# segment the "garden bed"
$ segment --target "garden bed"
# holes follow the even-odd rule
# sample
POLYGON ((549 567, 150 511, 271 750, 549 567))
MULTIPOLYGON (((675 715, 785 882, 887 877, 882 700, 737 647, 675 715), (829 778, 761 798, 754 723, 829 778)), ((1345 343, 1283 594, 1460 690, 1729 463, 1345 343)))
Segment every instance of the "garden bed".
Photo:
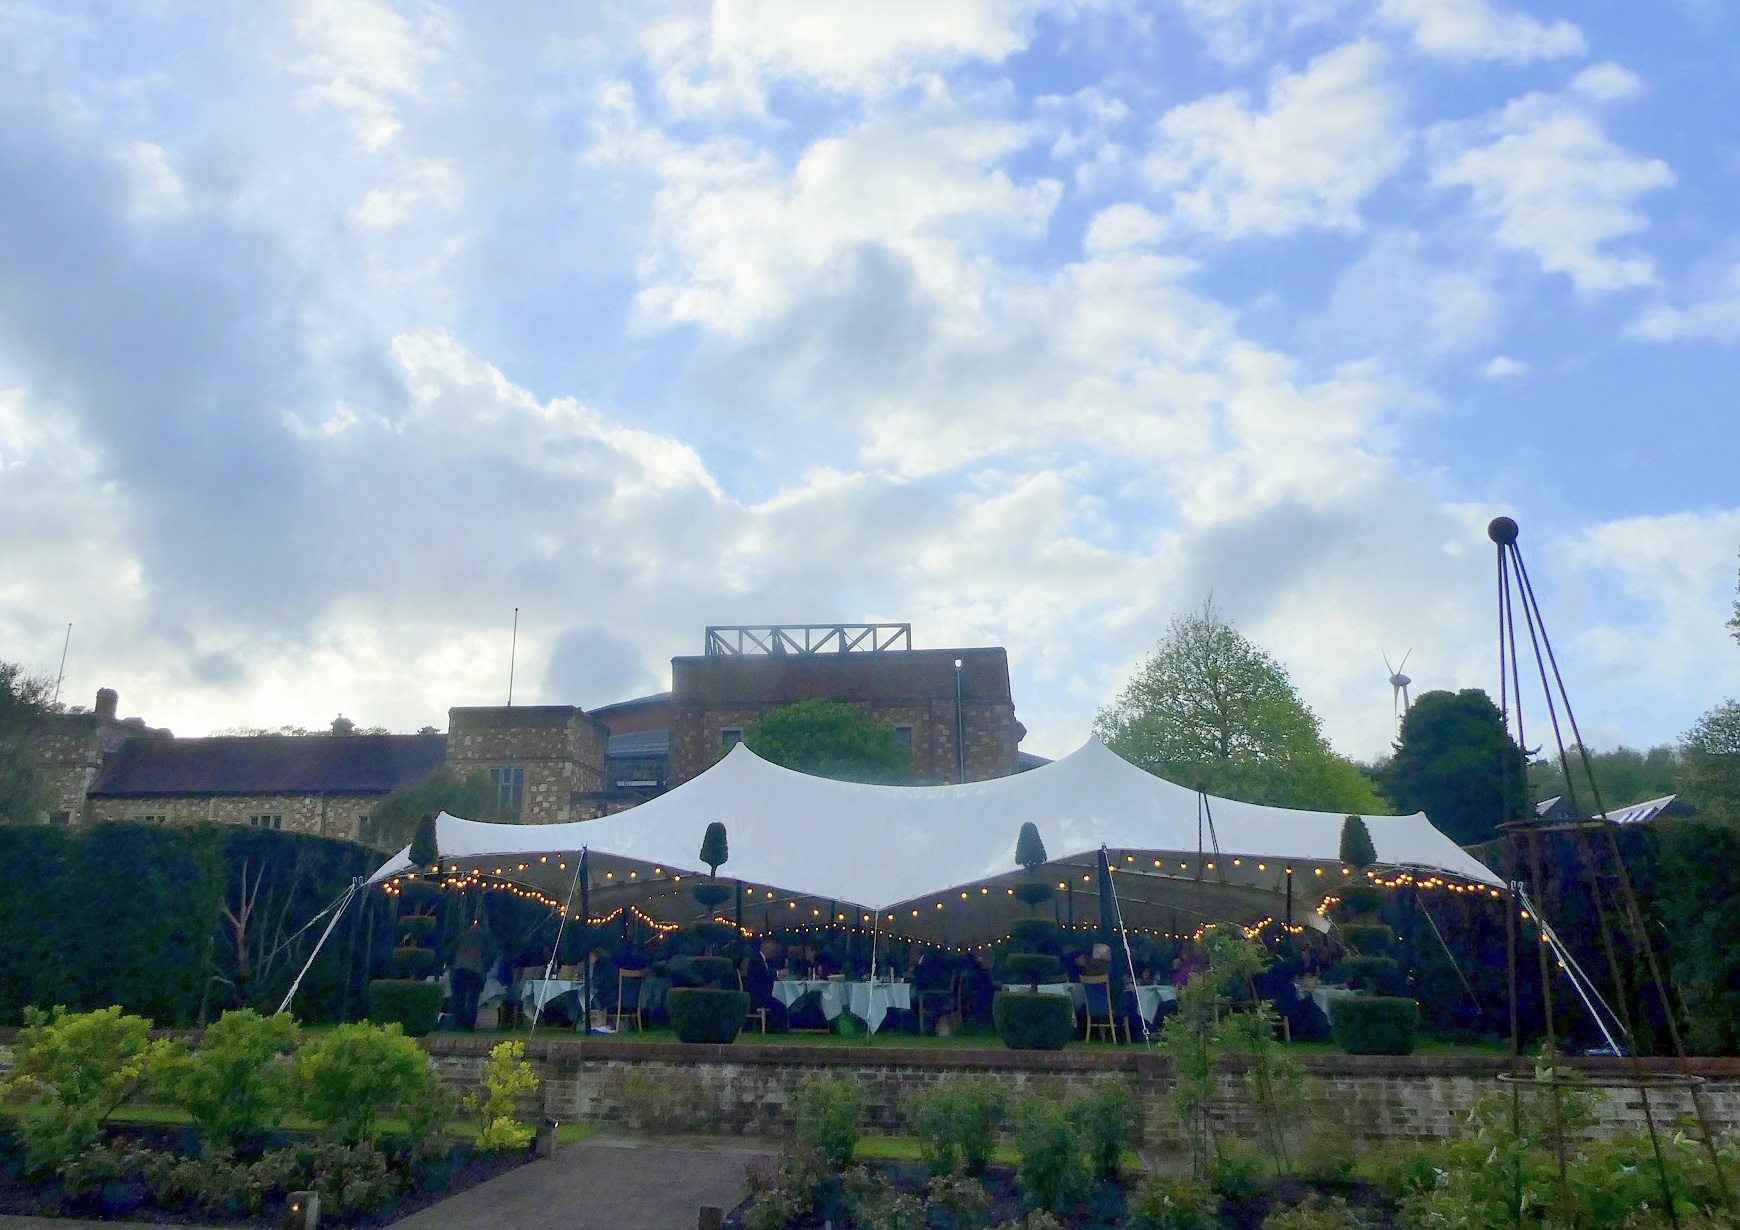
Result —
POLYGON ((32 1178, 25 1174, 23 1150, 13 1133, 0 1129, 0 1214, 189 1225, 280 1225, 290 1191, 322 1191, 322 1224, 361 1227, 385 1225, 527 1163, 532 1150, 483 1151, 468 1143, 453 1143, 444 1151, 419 1150, 403 1138, 350 1147, 323 1144, 313 1134, 277 1133, 249 1154, 201 1157, 196 1133, 187 1128, 125 1125, 109 1129, 104 1141, 66 1174, 32 1178))

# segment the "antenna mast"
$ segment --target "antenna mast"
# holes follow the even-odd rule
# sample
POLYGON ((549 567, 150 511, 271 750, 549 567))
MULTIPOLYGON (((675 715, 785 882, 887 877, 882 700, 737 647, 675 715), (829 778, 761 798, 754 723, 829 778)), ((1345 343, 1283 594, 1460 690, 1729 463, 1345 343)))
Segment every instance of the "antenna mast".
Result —
POLYGON ((58 704, 58 697, 64 678, 64 674, 68 651, 70 647, 70 637, 73 625, 69 620, 63 644, 63 652, 56 680, 51 706, 58 704))
POLYGON ((517 655, 517 626, 518 610, 517 605, 513 611, 512 637, 510 644, 510 671, 507 698, 507 708, 512 706, 515 667, 517 655))

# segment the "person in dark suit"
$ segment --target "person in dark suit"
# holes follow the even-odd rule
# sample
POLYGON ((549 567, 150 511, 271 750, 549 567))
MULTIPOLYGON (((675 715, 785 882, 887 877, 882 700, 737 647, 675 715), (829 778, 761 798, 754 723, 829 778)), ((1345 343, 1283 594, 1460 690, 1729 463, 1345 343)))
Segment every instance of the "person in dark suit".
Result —
POLYGON ((784 1032, 787 1028, 787 1008, 775 998, 773 991, 779 960, 779 943, 770 937, 763 939, 757 948, 746 960, 743 977, 745 990, 750 997, 752 1009, 765 1009, 768 1014, 768 1029, 773 1032, 784 1032))

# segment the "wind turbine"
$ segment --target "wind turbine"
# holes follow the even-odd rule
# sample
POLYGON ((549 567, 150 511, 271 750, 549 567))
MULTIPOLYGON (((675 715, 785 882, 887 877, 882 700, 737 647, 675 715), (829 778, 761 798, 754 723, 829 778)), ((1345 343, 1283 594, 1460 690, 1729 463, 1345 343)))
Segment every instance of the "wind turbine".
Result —
POLYGON ((1386 668, 1390 670, 1389 681, 1392 687, 1392 718, 1399 728, 1400 721, 1410 707, 1408 688, 1413 680, 1401 672, 1411 654, 1411 648, 1403 656, 1399 665, 1391 669, 1386 653, 1384 657, 1386 668))

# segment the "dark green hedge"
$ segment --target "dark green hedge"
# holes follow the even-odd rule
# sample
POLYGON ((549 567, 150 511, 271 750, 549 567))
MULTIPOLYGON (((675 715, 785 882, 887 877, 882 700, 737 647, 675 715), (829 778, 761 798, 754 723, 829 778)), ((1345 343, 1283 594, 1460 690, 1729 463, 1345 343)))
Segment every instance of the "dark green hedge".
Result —
MULTIPOLYGON (((373 871, 380 856, 349 843, 276 832, 218 826, 175 828, 112 822, 84 830, 0 825, 0 1024, 17 1024, 25 1006, 63 1004, 78 1011, 118 1004, 163 1026, 188 1026, 238 1005, 274 1011, 319 934, 319 927, 289 939, 338 897, 353 876, 373 871), (235 910, 247 894, 255 907, 239 955, 234 928, 222 914, 226 901, 235 910)), ((350 951, 357 914, 340 927, 305 980, 296 1002, 297 1016, 314 1022, 358 1012, 366 963, 350 951)), ((384 949, 392 936, 383 930, 376 942, 384 949)))
POLYGON ((434 1031, 438 1019, 442 996, 441 984, 432 981, 397 979, 379 979, 369 982, 367 989, 367 1012, 369 1020, 377 1024, 400 1023, 406 1036, 419 1037, 434 1031))
POLYGON ((1412 1052, 1419 1021, 1418 1004, 1411 998, 1362 996, 1332 1001, 1330 1014, 1334 1040, 1346 1053, 1361 1055, 1405 1055, 1412 1052))
POLYGON ((1075 1020, 1073 1003, 1068 997, 1043 993, 1003 991, 996 994, 993 1000, 993 1019, 999 1036, 1010 1049, 1061 1050, 1074 1036, 1075 1020))
POLYGON ((735 1040, 746 1019, 750 1004, 749 995, 741 991, 673 987, 665 995, 665 1008, 678 1039, 690 1043, 729 1043, 735 1040))

